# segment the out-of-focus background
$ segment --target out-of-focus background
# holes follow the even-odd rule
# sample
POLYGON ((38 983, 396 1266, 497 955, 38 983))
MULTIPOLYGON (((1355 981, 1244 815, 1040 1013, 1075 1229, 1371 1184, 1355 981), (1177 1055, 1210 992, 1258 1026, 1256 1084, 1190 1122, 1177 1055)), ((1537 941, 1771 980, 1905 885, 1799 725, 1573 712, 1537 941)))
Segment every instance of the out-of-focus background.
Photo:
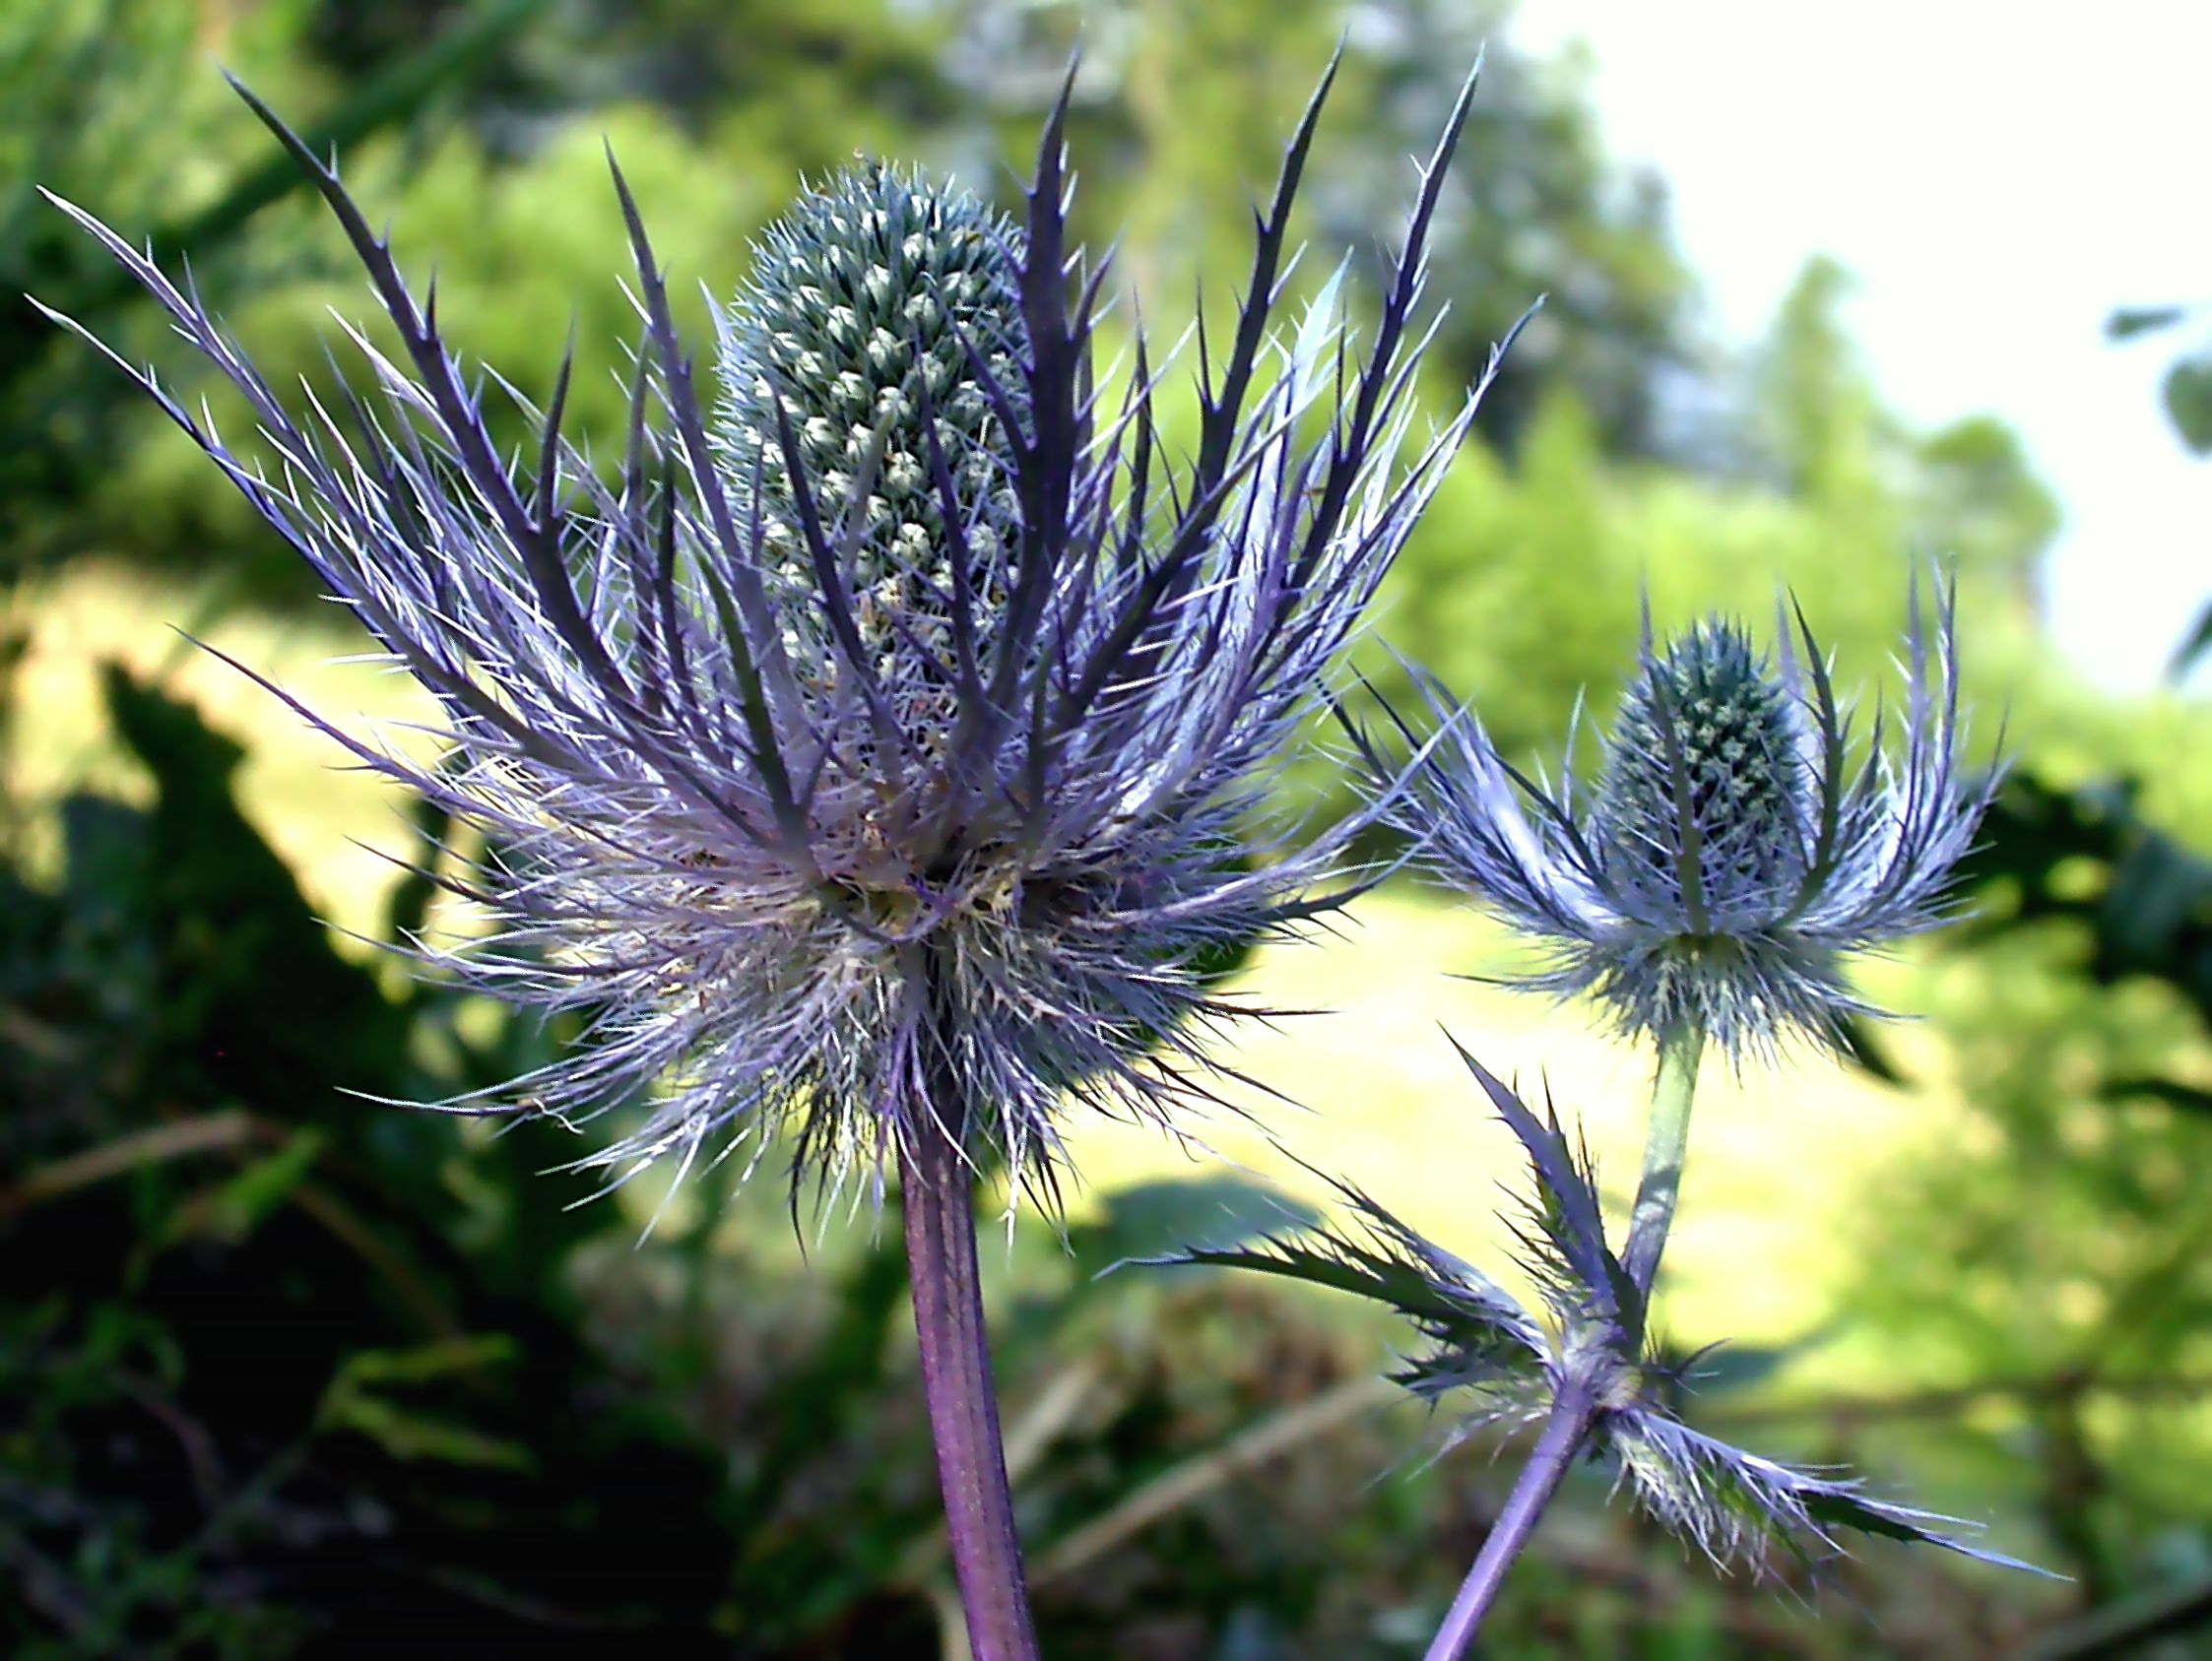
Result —
MULTIPOLYGON (((408 1641, 591 1655, 933 1656, 958 1642, 895 1250, 866 1214, 791 1212, 772 1174, 740 1194, 712 1177, 668 1197, 651 1178, 588 1206, 557 1126, 488 1129, 360 1100, 437 1097, 528 1068, 565 1042, 380 956, 432 903, 405 871, 448 827, 366 779, 184 630, 366 730, 423 714, 215 474, 121 379, 13 297, 28 289, 206 390, 133 290, 33 189, 44 183, 191 269, 273 381, 323 376, 334 321, 371 309, 338 237, 213 69, 226 63, 343 162, 466 351, 542 394, 575 321, 581 420, 604 433, 620 409, 624 250, 601 148, 611 140, 676 273, 722 293, 794 184, 865 151, 914 158, 1005 198, 1076 36, 1080 223, 1166 340, 1242 274, 1247 205, 1335 39, 1346 56, 1300 224, 1317 285, 1344 247, 1371 278, 1462 72, 1487 40, 1483 87, 1438 231, 1426 395, 1441 415, 1534 295, 1548 293, 1382 604, 1382 635, 1471 697, 1512 753, 1551 761, 1578 693, 1602 710, 1631 656, 1644 594, 1662 626, 1718 607, 1766 624, 1787 588, 1870 703, 1886 683, 1915 558, 1955 569, 1980 758, 2002 736, 2016 767, 1969 882, 1977 920, 1865 971, 1872 996, 1919 1019, 1864 1032, 1853 1065, 1802 1054, 1708 1088, 1663 1305, 1668 1344, 1710 1356, 1690 1420, 1781 1457, 1849 1462, 2072 1579, 2047 1583, 1873 1543, 1821 1578, 1721 1579, 1578 1475, 1508 1594, 1485 1651, 1506 1657, 2212 1654, 2212 742, 2186 669, 2212 580, 2210 244, 2181 8, 2107 8, 2039 45, 1990 7, 1919 4, 1785 28, 1785 8, 1018 0, 6 0, 0 7, 0 1625, 11 1656, 377 1654, 408 1641)), ((1397 1332, 1341 1305, 1205 1274, 1093 1276, 1115 1260, 1317 1197, 1276 1137, 1469 1256, 1497 1256, 1513 1162, 1437 1027, 1580 1111, 1615 1182, 1635 1158, 1648 1061, 1592 1036, 1593 1020, 1485 987, 1517 951, 1471 913, 1404 884, 1375 893, 1327 943, 1262 952, 1236 984, 1267 1006, 1330 1010, 1251 1031, 1236 1065, 1289 1093, 1204 1126, 1205 1156, 1114 1125, 1083 1126, 1067 1232, 1025 1215, 990 1258, 1012 1463, 1048 1654, 1233 1659, 1416 1655, 1509 1482, 1481 1439, 1427 1465, 1442 1430, 1374 1382, 1397 1332)), ((1342 805, 1326 767, 1304 767, 1285 797, 1342 805)))

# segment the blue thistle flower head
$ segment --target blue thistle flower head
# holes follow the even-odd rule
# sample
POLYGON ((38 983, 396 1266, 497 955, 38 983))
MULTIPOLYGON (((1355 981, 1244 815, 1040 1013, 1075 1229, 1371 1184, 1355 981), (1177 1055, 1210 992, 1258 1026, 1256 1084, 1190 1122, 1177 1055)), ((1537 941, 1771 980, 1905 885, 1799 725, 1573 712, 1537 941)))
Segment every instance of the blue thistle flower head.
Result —
POLYGON ((278 394, 200 301, 127 241, 64 203, 244 398, 278 467, 258 467, 146 372, 125 367, 443 709, 451 756, 426 768, 317 721, 360 759, 486 829, 494 852, 452 887, 489 912, 492 926, 431 956, 512 1001, 584 1017, 588 1041, 507 1091, 439 1105, 490 1113, 519 1098, 570 1118, 642 1099, 644 1122, 584 1159, 620 1177, 659 1157, 715 1162, 792 1131, 799 1171, 827 1182, 874 1172, 927 1125, 971 1155, 993 1148, 1049 1197, 1070 1102, 1159 1119, 1210 1094, 1203 1040, 1231 1010, 1208 986, 1223 948, 1299 925, 1356 826, 1296 847, 1253 812, 1467 424, 1479 387, 1438 431, 1408 445, 1427 233, 1473 89, 1470 79, 1425 170, 1391 283, 1356 350, 1339 323, 1334 281, 1294 325, 1280 319, 1289 219, 1330 76, 1289 142, 1227 339, 1197 338, 1198 430, 1187 456, 1158 442, 1155 371, 1139 339, 1126 375, 1094 367, 1094 326, 1106 271, 1069 246, 1064 88, 1016 222, 898 167, 867 163, 812 191, 761 239, 750 280, 720 321, 718 396, 699 393, 635 202, 615 173, 636 267, 640 324, 626 444, 607 467, 562 435, 566 360, 543 411, 514 398, 535 441, 509 456, 487 429, 482 393, 336 173, 246 94, 344 226, 402 347, 388 357, 359 337, 369 387, 302 410, 278 394))
POLYGON ((1844 977, 1849 955, 1929 928, 1945 918, 1953 868, 1968 848, 1997 778, 1967 779, 1960 767, 1954 591, 1940 597, 1931 636, 1915 582, 1909 606, 1906 697, 1897 744, 1886 743, 1881 720, 1854 762, 1848 714, 1837 702, 1825 657, 1803 623, 1769 657, 1733 622, 1705 620, 1659 649, 1648 636, 1607 736, 1594 791, 1578 791, 1570 763, 1556 788, 1522 775, 1500 757, 1476 721, 1428 680, 1423 692, 1447 731, 1419 759, 1411 788, 1389 808, 1395 823, 1423 842, 1438 874, 1548 947, 1550 964, 1527 983, 1558 994, 1594 993, 1623 1030, 1638 1035, 1703 1034, 1734 1055, 1767 1052, 1794 1034, 1835 1042, 1847 1017, 1868 1011, 1844 977))

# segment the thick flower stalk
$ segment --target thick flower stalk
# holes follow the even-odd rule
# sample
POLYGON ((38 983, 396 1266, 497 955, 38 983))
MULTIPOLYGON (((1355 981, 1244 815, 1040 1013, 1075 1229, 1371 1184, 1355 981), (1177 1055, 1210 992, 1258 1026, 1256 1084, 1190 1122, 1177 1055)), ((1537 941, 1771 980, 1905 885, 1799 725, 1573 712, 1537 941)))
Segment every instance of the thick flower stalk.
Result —
POLYGON ((1940 597, 1931 637, 1915 583, 1909 607, 1907 684, 1898 744, 1886 745, 1879 721, 1857 761, 1822 652, 1800 619, 1801 661, 1786 626, 1775 658, 1763 657, 1740 627, 1714 619, 1656 650, 1649 636, 1604 744, 1594 791, 1579 790, 1570 756, 1555 788, 1526 778, 1500 757, 1477 723, 1430 683, 1429 702, 1450 731, 1416 767, 1414 788, 1392 808, 1398 824, 1423 840, 1440 876, 1547 948, 1551 963, 1525 984, 1559 994, 1593 993, 1622 1031, 1693 1052, 1709 1039, 1731 1055, 1769 1052, 1792 1035, 1835 1041, 1848 1017, 1866 1012, 1843 976, 1849 955, 1932 927, 1944 920, 1952 874, 1995 787, 1994 774, 1972 780, 1962 771, 1952 592, 1940 597))
POLYGON ((1328 79, 1289 142, 1228 340, 1197 336, 1198 430, 1187 456, 1159 443, 1153 367, 1140 340, 1121 377, 1092 362, 1104 270, 1069 246, 1064 94, 1046 123, 1023 214, 1012 224, 917 175, 872 164, 813 191, 762 241, 749 285, 721 320, 718 398, 698 391, 637 209, 619 175, 643 331, 624 453, 603 471, 562 435, 566 360, 524 455, 505 457, 437 321, 330 168, 246 94, 345 227, 400 345, 395 358, 355 333, 374 388, 295 409, 263 378, 187 285, 66 203, 247 402, 274 469, 233 448, 145 371, 130 371, 444 712, 447 764, 420 766, 301 712, 366 763, 485 828, 495 852, 458 888, 495 925, 440 958, 508 1000, 586 1016, 588 1042, 505 1093, 441 1106, 489 1113, 522 1101, 574 1122, 642 1100, 642 1122, 580 1160, 618 1181, 660 1158, 686 1172, 791 1133, 799 1173, 829 1185, 902 1165, 918 1321, 958 1573, 978 1656, 1032 1654, 975 1285, 971 1176, 988 1153, 1049 1196, 1070 1102, 1162 1120, 1209 1093, 1204 1040, 1233 1009, 1208 991, 1203 966, 1224 946, 1292 927, 1317 910, 1351 826, 1303 847, 1254 825, 1287 740, 1325 694, 1335 658, 1464 433, 1474 401, 1408 445, 1426 238, 1472 82, 1426 166, 1396 267, 1361 350, 1346 336, 1333 282, 1287 336, 1277 329, 1291 213, 1328 79))

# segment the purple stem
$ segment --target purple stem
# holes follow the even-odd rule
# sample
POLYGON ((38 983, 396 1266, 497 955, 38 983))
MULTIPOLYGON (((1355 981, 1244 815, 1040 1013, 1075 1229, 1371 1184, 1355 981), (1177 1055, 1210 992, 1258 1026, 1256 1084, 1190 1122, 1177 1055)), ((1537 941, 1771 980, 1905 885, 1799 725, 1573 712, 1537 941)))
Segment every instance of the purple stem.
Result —
POLYGON ((1591 1425, 1591 1409, 1580 1388, 1569 1384, 1555 1400, 1537 1443, 1426 1653, 1426 1661, 1460 1661, 1495 1597, 1505 1576, 1569 1469, 1591 1425))
POLYGON ((923 1113, 901 1140, 900 1159, 905 1238, 923 1383, 936 1448, 950 1553, 974 1661, 1036 1661, 1037 1654, 1003 1451, 979 1278, 970 1165, 949 1130, 932 1113, 923 1113))

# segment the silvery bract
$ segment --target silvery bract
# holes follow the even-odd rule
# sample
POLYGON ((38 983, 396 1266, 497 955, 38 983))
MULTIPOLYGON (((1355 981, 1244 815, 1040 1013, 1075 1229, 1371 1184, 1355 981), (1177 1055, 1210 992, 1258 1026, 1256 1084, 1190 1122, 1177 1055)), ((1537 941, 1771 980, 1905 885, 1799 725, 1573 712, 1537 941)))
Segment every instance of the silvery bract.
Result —
POLYGON ((1068 246, 1063 96, 1048 120, 1018 224, 916 174, 871 164, 813 191, 759 245, 749 286, 721 319, 719 399, 698 392, 633 201, 616 174, 638 273, 641 330, 626 449, 610 472, 561 436, 566 361, 526 456, 502 458, 470 376, 334 174, 248 96, 336 212, 401 343, 396 361, 356 332, 372 394, 288 405, 199 300, 82 210, 70 208, 245 399, 276 465, 266 471, 142 373, 143 385, 443 709, 452 757, 442 769, 391 756, 325 726, 366 762, 488 829, 497 850, 463 885, 498 926, 462 951, 462 968, 502 998, 589 1015, 589 1041, 514 1091, 567 1115, 652 1089, 645 1126, 584 1161, 625 1173, 656 1157, 718 1159, 793 1122, 806 1172, 878 1171, 923 1103, 958 1104, 945 1130, 1050 1186, 1066 1100, 1158 1118, 1205 1088, 1201 1040, 1227 1008, 1205 990, 1208 957, 1308 916, 1347 831, 1301 849, 1253 828, 1284 743, 1325 691, 1334 658, 1453 453, 1473 404, 1407 447, 1425 238, 1466 97, 1431 160, 1370 336, 1348 342, 1332 281, 1287 336, 1276 330, 1290 208, 1321 109, 1318 93, 1290 142, 1229 339, 1197 337, 1198 425, 1187 454, 1159 439, 1152 362, 1134 336, 1124 374, 1092 362, 1103 276, 1068 246))
POLYGON ((1464 1049, 1460 1055, 1530 1159, 1534 1189, 1523 1214, 1507 1219, 1524 1251, 1519 1267, 1541 1297, 1541 1315, 1527 1309, 1495 1279, 1427 1240, 1355 1186, 1332 1182, 1355 1223, 1284 1233, 1248 1246, 1187 1248, 1154 1263, 1217 1265, 1264 1272, 1367 1297, 1406 1317, 1426 1342, 1394 1376, 1408 1392, 1433 1405, 1464 1394, 1472 1404, 1448 1434, 1447 1448, 1491 1426, 1534 1423, 1565 1412, 1582 1427, 1578 1441, 1650 1515, 1722 1567, 1742 1565, 1764 1573, 1778 1550, 1807 1565, 1842 1551, 1836 1533, 1846 1530, 1936 1546, 1991 1565, 2046 1572, 1956 1537, 1969 1522, 1873 1498, 1856 1478, 1774 1461, 1719 1441, 1685 1425, 1670 1403, 1695 1374, 1663 1363, 1646 1338, 1650 1287, 1631 1274, 1606 1239, 1595 1174, 1587 1149, 1564 1130, 1554 1107, 1540 1118, 1464 1049))
POLYGON ((1771 660, 1735 624, 1708 620, 1657 650, 1647 633, 1636 673, 1621 699, 1593 790, 1578 790, 1571 753, 1555 787, 1527 778, 1501 758, 1471 714, 1455 714, 1440 687, 1425 682, 1430 706, 1450 729, 1415 770, 1413 787, 1391 810, 1399 826, 1424 841, 1439 874, 1549 948, 1551 965, 1528 984, 1560 994, 1592 992, 1628 1033, 1710 1037, 1731 1054, 1766 1050, 1792 1032, 1830 1039, 1860 1006, 1843 977, 1847 955, 1940 924, 1954 866, 1968 848, 1996 779, 1962 776, 1952 594, 1940 600, 1931 644, 1916 584, 1909 608, 1906 698, 1894 750, 1879 719, 1856 763, 1823 654, 1800 620, 1802 663, 1786 628, 1771 660))

